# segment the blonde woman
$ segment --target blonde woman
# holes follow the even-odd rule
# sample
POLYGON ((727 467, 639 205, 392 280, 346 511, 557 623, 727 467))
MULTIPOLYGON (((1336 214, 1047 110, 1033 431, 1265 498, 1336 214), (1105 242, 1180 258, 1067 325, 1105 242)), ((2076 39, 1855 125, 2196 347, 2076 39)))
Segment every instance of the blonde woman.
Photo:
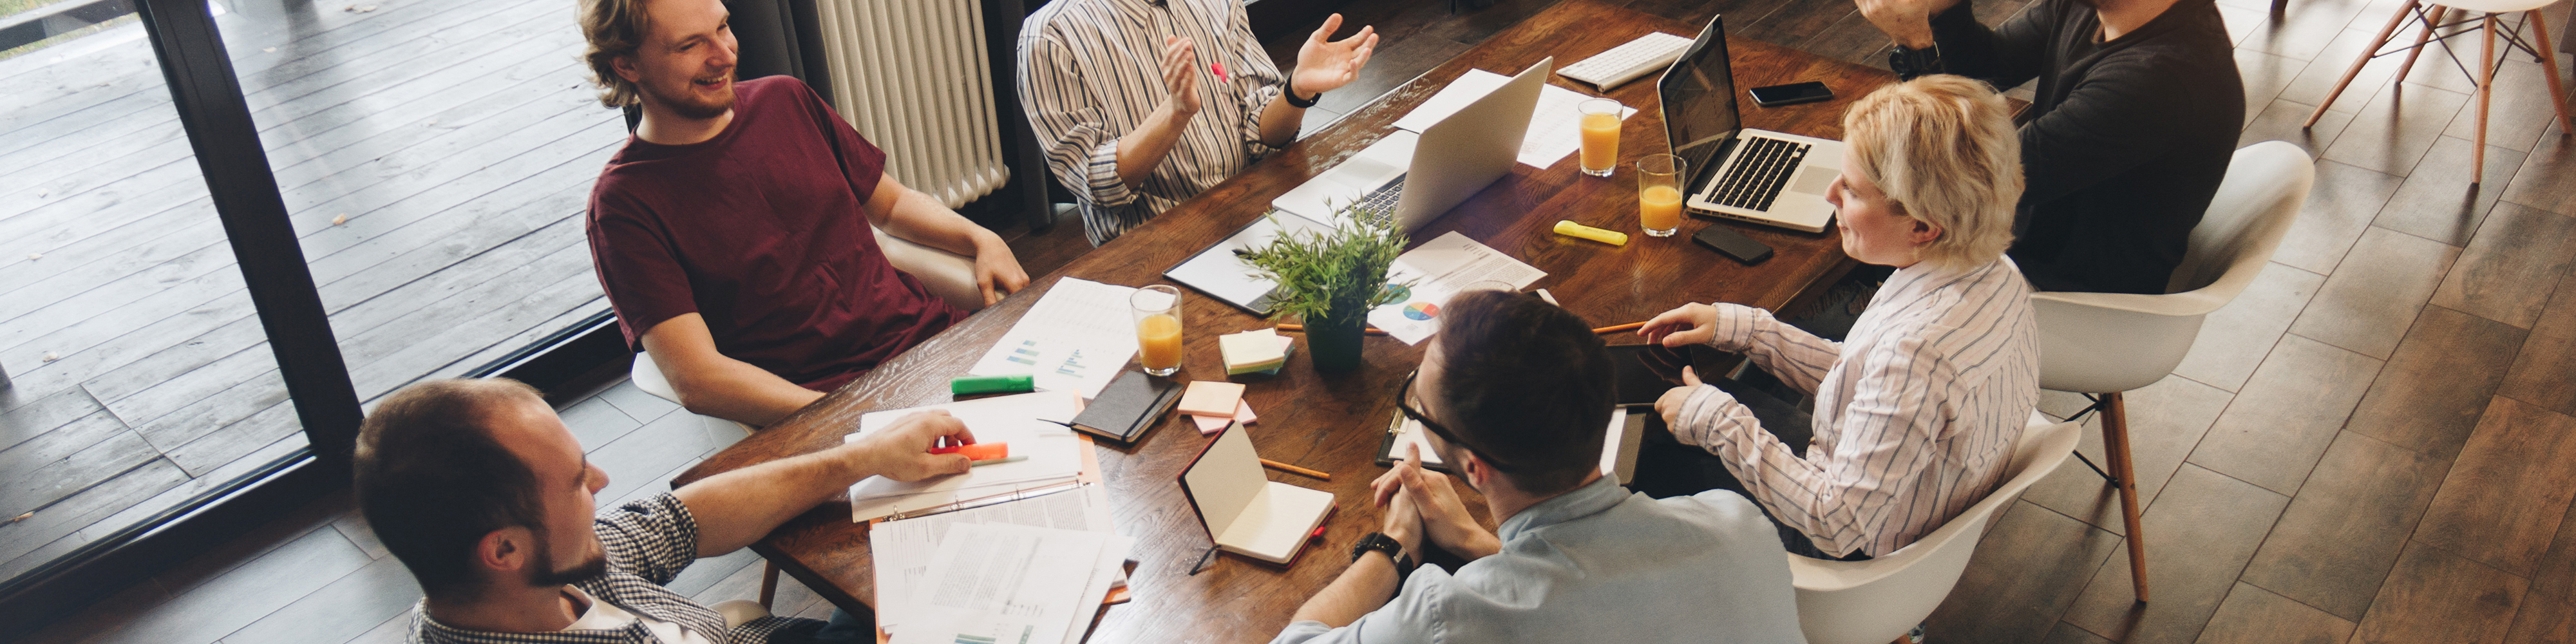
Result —
POLYGON ((1754 390, 1706 385, 1691 372, 1656 404, 1671 433, 1661 453, 1639 464, 1640 489, 1661 495, 1715 488, 1734 489, 1757 501, 1780 525, 1784 542, 1793 553, 1849 559, 1883 555, 1911 543, 1979 500, 1999 482, 2013 442, 2036 403, 2038 357, 2029 286, 2005 252, 2022 183, 2019 143, 2003 99, 1983 82, 1937 74, 1882 88, 1852 104, 1843 121, 1848 150, 1841 178, 1831 187, 1844 251, 1859 261, 1896 269, 1842 343, 1826 340, 1776 320, 1769 311, 1733 304, 1690 304, 1659 315, 1638 332, 1670 348, 1699 344, 1745 354, 1765 371, 1816 399, 1811 416, 1754 390))

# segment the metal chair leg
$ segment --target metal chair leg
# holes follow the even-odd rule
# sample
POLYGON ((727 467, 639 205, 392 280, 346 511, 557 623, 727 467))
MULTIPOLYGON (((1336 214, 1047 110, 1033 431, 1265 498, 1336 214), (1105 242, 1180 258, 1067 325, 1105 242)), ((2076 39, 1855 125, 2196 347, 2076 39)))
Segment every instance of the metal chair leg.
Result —
POLYGON ((780 570, 775 563, 764 560, 764 572, 758 599, 758 603, 765 609, 774 609, 773 603, 779 579, 780 570))
POLYGON ((2140 508, 2136 492, 2131 450, 2122 395, 2116 392, 2104 395, 2102 417, 2106 457, 2121 500, 2136 599, 2142 603, 2148 601, 2149 595, 2140 508))
POLYGON ((2411 15, 2419 3, 2414 0, 2408 0, 2390 19, 2364 52, 2358 57, 2338 82, 2327 98, 2319 104, 2302 126, 2306 128, 2314 125, 2386 42, 2407 17, 2411 15))

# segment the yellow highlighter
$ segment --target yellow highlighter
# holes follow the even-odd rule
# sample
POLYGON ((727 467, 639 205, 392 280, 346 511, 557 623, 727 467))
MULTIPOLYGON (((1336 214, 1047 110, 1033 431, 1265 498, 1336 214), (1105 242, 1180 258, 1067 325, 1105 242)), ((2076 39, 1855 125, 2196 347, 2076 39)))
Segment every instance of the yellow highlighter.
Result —
POLYGON ((1624 245, 1628 240, 1628 235, 1624 233, 1587 226, 1567 220, 1560 220, 1554 227, 1554 233, 1587 239, 1613 245, 1624 245))

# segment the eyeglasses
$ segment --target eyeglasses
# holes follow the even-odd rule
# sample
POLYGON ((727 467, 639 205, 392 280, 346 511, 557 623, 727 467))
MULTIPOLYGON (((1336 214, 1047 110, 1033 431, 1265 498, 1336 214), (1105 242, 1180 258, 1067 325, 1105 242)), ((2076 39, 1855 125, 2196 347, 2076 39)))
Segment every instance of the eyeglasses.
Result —
POLYGON ((1491 457, 1489 451, 1480 449, 1431 419, 1417 407, 1414 385, 1419 375, 1418 370, 1408 375, 1403 385, 1397 403, 1398 411, 1410 420, 1419 424, 1448 443, 1458 446, 1474 454, 1486 463, 1503 472, 1513 472, 1516 468, 1491 457))

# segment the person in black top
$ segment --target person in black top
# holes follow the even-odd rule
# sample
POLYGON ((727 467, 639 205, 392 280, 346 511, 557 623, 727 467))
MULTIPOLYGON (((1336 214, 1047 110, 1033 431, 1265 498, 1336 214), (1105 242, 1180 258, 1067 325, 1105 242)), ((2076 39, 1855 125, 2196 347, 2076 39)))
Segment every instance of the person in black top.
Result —
POLYGON ((2036 95, 2020 130, 2026 189, 2019 202, 2012 256, 2037 290, 2161 294, 2184 255, 2189 235, 2220 185, 2244 122, 2243 90, 2226 30, 2212 0, 2041 0, 1991 30, 1976 20, 1971 3, 1958 0, 1854 0, 1862 14, 1897 42, 1890 66, 1904 78, 1936 73, 1959 74, 2009 89, 2037 78, 2036 95))

